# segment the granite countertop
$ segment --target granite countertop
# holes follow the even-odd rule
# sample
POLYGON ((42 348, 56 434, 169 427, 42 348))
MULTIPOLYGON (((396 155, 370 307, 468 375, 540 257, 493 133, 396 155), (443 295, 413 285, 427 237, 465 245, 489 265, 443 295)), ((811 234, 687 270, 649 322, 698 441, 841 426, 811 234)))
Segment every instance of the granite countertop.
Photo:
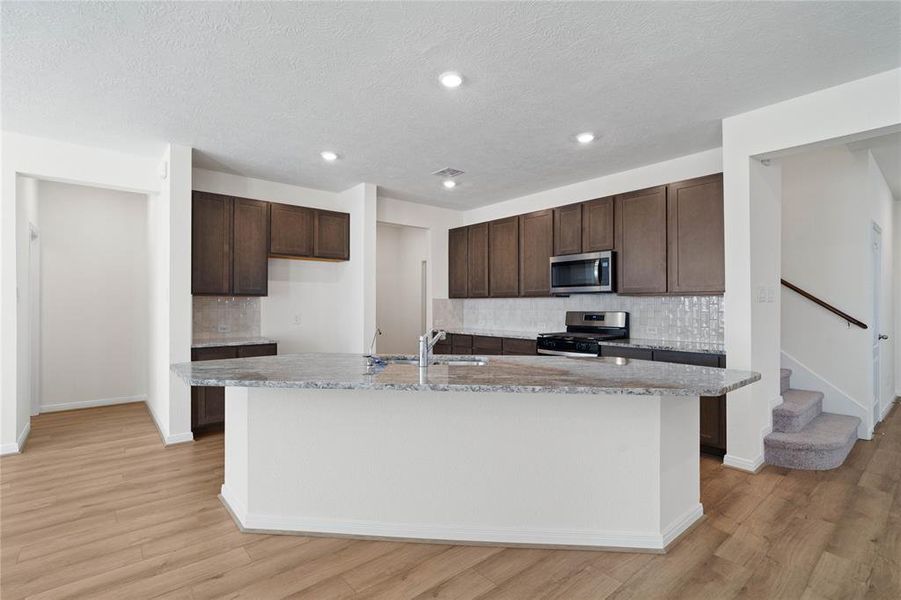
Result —
MULTIPOLYGON (((417 364, 401 364, 389 362, 393 357, 380 357, 380 363, 368 368, 366 357, 355 354, 295 354, 275 356, 172 364, 173 371, 190 385, 322 389, 543 393, 718 396, 760 380, 760 374, 753 372, 614 358, 578 358, 543 356, 525 356, 455 357, 464 360, 483 360, 485 365, 433 365, 421 371, 417 364)), ((444 361, 455 358, 444 355, 437 359, 444 361)))
POLYGON ((277 344, 276 340, 265 337, 207 337, 195 337, 192 341, 192 348, 202 348, 228 346, 238 346, 264 344, 277 344))
POLYGON ((631 338, 624 340, 611 340, 599 342, 600 345, 617 346, 627 346, 635 348, 711 354, 721 355, 725 355, 725 349, 724 344, 713 342, 696 342, 669 340, 657 340, 649 339, 631 338))

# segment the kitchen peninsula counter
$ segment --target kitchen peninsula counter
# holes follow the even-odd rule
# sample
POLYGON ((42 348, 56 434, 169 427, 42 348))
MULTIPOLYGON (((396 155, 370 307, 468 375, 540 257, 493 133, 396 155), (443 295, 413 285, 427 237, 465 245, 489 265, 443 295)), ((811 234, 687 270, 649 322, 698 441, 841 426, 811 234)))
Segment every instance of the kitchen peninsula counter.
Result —
POLYGON ((242 530, 251 531, 455 542, 663 551, 704 515, 700 500, 699 395, 724 393, 760 379, 756 373, 623 359, 501 356, 457 358, 486 364, 438 364, 425 369, 391 360, 370 366, 362 355, 307 354, 276 356, 173 365, 173 370, 192 385, 226 386, 224 482, 219 495, 242 530))
POLYGON ((416 364, 402 364, 401 360, 416 360, 413 356, 378 356, 370 368, 365 357, 353 354, 296 354, 243 359, 185 363, 173 366, 173 370, 191 385, 318 389, 469 392, 693 396, 718 396, 758 380, 760 374, 744 371, 615 358, 535 356, 442 356, 434 358, 438 363, 422 372, 416 364), (482 365, 454 365, 455 361, 483 361, 482 365))

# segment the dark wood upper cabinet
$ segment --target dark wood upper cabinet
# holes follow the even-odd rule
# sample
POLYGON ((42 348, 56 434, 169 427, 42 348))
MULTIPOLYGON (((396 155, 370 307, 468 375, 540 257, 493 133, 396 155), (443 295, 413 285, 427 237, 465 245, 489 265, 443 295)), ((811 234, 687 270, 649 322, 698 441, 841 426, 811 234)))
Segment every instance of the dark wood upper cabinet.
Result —
POLYGON ((292 257, 312 257, 314 252, 314 209, 298 206, 273 203, 270 209, 270 245, 269 252, 271 256, 292 257))
POLYGON ((227 295, 231 293, 231 259, 233 199, 228 196, 194 191, 192 197, 192 294, 227 295))
POLYGON ((468 296, 469 258, 468 254, 469 238, 467 226, 449 230, 448 235, 448 287, 449 298, 464 298, 468 296))
POLYGON ((489 297, 510 297, 519 295, 519 217, 515 216, 489 222, 489 242, 488 246, 489 274, 489 297))
POLYGON ((468 297, 489 297, 489 223, 484 223, 468 226, 468 297))
POLYGON ((582 252, 590 252, 611 250, 615 248, 614 229, 614 197, 607 197, 589 201, 582 204, 582 252))
POLYGON ((583 213, 582 204, 574 204, 553 209, 553 255, 560 255, 577 254, 582 252, 583 227, 582 223, 583 213))
POLYGON ((543 210, 519 216, 519 263, 520 275, 519 290, 521 296, 548 296, 550 292, 549 269, 549 260, 554 251, 554 210, 543 210))
POLYGON ((349 260, 350 256, 349 247, 350 237, 349 233, 350 215, 346 213, 335 212, 331 211, 315 210, 314 242, 314 257, 319 258, 341 260, 349 260))
POLYGON ((616 222, 615 230, 618 272, 618 282, 617 291, 621 293, 665 293, 667 289, 667 192, 666 185, 616 196, 615 214, 616 222))
POLYGON ((722 173, 711 176, 670 184, 667 195, 668 251, 668 291, 676 293, 722 293, 724 289, 724 226, 722 173))
POLYGON ((269 204, 266 202, 235 197, 234 202, 233 239, 233 270, 232 293, 236 295, 256 295, 265 296, 268 291, 269 212, 269 204))

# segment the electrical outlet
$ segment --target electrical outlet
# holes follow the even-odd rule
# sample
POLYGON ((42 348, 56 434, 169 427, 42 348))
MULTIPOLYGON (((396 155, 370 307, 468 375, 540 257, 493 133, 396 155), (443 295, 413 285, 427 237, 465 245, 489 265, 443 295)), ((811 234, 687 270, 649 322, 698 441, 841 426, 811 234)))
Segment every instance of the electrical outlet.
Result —
POLYGON ((293 322, 294 326, 299 327, 301 324, 301 315, 299 314, 295 314, 293 320, 293 322))

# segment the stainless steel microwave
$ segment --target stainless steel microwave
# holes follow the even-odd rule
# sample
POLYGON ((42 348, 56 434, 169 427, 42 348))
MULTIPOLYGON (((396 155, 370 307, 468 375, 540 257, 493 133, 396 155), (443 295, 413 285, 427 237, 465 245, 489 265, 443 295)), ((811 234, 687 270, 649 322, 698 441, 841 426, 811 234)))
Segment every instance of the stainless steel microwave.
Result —
POLYGON ((550 259, 551 294, 595 293, 614 292, 614 263, 612 251, 603 251, 552 257, 550 259))

